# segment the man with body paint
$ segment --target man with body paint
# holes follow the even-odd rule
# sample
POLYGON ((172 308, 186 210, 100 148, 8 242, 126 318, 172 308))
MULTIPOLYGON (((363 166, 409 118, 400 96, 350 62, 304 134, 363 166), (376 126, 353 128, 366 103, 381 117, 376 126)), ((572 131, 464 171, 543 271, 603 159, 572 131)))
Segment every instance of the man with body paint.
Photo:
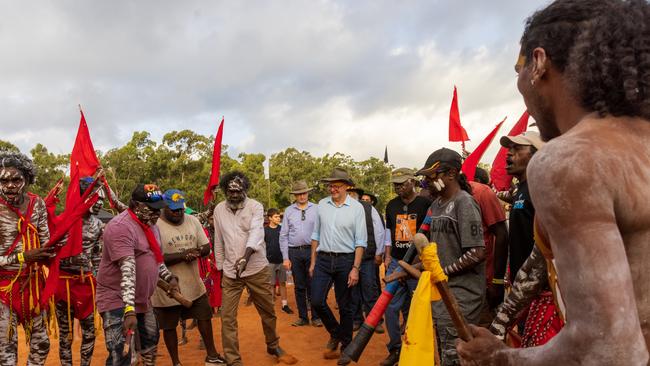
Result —
POLYGON ((557 0, 527 20, 521 43, 517 84, 531 115, 535 118, 543 140, 549 141, 531 160, 527 172, 531 196, 536 208, 536 241, 548 263, 549 273, 557 271, 557 286, 561 289, 567 324, 552 341, 540 347, 509 349, 486 329, 472 327, 473 341, 459 343, 457 348, 463 365, 647 365, 650 336, 650 274, 646 268, 650 257, 650 208, 645 203, 650 195, 650 86, 650 50, 647 46, 650 36, 650 4, 642 0, 557 0))
POLYGON ((108 352, 107 365, 130 365, 136 351, 140 356, 145 366, 155 365, 159 335, 158 327, 150 300, 159 279, 169 282, 170 292, 178 290, 178 281, 164 264, 160 244, 160 233, 156 223, 160 215, 160 210, 167 205, 159 188, 152 184, 139 184, 132 193, 129 208, 112 219, 106 226, 103 237, 104 245, 97 280, 97 308, 102 317, 106 346, 108 352), (135 344, 139 345, 138 350, 134 349, 135 344), (138 343, 133 337, 138 337, 138 343))
POLYGON ((286 363, 298 362, 280 347, 276 324, 277 320, 273 303, 273 294, 269 280, 271 273, 266 255, 264 239, 264 212, 262 204, 246 196, 251 182, 242 172, 234 171, 222 177, 219 185, 227 198, 215 207, 213 216, 215 233, 214 248, 217 268, 223 271, 222 284, 222 307, 221 311, 222 325, 221 331, 224 354, 228 365, 239 366, 243 364, 239 350, 237 312, 240 298, 244 288, 248 288, 261 320, 267 348, 267 353, 286 363))
MULTIPOLYGON (((104 225, 97 217, 103 206, 105 196, 104 189, 99 189, 99 199, 82 218, 82 252, 75 256, 62 259, 60 265, 59 283, 55 295, 55 307, 59 330, 59 357, 62 365, 72 365, 72 345, 73 337, 72 326, 74 319, 78 319, 81 327, 82 335, 80 351, 81 355, 80 365, 85 366, 90 365, 94 349, 96 324, 95 319, 96 309, 95 294, 96 280, 94 274, 101 259, 103 230, 104 225)), ((79 181, 81 196, 89 188, 93 181, 92 177, 86 177, 79 181)))
POLYGON ((46 205, 41 198, 27 191, 28 186, 34 183, 36 170, 31 160, 21 153, 0 152, 0 335, 3 339, 0 343, 0 365, 14 365, 18 363, 17 352, 18 344, 17 323, 22 324, 26 332, 29 345, 28 365, 44 365, 49 350, 50 344, 46 329, 46 311, 40 307, 38 293, 42 291, 45 284, 42 264, 54 256, 54 247, 45 247, 49 240, 46 205))

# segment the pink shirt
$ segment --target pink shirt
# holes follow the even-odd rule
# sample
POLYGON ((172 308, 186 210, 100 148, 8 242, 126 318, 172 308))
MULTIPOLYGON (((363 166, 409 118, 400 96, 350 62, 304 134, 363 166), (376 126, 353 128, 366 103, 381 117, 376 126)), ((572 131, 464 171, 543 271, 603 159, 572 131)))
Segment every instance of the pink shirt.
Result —
MULTIPOLYGON (((121 273, 119 262, 122 258, 129 256, 135 256, 136 270, 135 308, 137 313, 142 313, 148 311, 150 307, 150 298, 156 289, 159 276, 159 266, 150 248, 144 232, 140 226, 129 216, 128 211, 124 211, 112 219, 107 225, 104 232, 104 245, 97 278, 96 300, 99 312, 109 311, 124 307, 121 290, 121 273)), ((160 243, 160 234, 157 226, 152 227, 156 237, 160 243)))

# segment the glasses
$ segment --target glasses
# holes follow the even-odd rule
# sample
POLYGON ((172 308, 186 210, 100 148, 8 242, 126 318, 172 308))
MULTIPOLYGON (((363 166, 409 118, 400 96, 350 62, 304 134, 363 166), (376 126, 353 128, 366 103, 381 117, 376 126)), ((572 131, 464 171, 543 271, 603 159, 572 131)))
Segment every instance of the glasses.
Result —
POLYGON ((338 191, 342 189, 345 185, 343 184, 328 184, 328 189, 332 189, 338 191))
POLYGON ((305 210, 301 210, 301 221, 305 221, 306 219, 306 212, 305 210))

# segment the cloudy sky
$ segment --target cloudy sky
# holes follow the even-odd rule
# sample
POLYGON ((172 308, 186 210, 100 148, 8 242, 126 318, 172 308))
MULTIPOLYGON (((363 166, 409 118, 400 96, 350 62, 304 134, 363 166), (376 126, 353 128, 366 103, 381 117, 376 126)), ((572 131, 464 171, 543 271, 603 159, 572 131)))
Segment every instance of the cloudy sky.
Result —
MULTIPOLYGON (((458 87, 461 119, 472 141, 467 144, 470 151, 504 117, 509 117, 503 128, 504 135, 525 109, 516 88, 513 68, 518 52, 518 42, 525 18, 547 2, 528 0, 387 1, 381 0, 329 1, 314 0, 252 1, 61 1, 5 1, 0 4, 0 48, 4 50, 0 71, 0 139, 10 141, 26 151, 39 142, 58 154, 70 152, 79 119, 77 104, 83 105, 95 147, 104 151, 127 142, 134 131, 148 130, 157 141, 170 130, 191 129, 204 135, 214 134, 221 116, 225 116, 224 143, 230 145, 232 155, 241 151, 271 153, 294 147, 317 155, 339 151, 361 160, 371 156, 382 157, 385 144, 393 165, 419 166, 430 152, 445 145, 459 149, 459 144, 447 142, 448 114, 454 84, 458 87)), ((483 159, 490 163, 492 153, 483 159)))

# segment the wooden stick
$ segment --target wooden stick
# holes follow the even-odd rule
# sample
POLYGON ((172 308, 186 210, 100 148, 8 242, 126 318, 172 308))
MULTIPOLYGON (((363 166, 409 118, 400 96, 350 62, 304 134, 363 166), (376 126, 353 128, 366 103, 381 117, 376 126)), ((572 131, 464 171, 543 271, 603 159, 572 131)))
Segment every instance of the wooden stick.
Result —
POLYGON ((469 341, 473 339, 471 332, 461 312, 458 304, 454 296, 449 289, 447 280, 434 283, 439 292, 444 303, 448 311, 460 338, 464 341, 469 341))
POLYGON ((191 308, 193 303, 192 301, 186 299, 179 291, 175 290, 170 292, 170 287, 169 283, 161 279, 159 279, 157 285, 160 288, 169 294, 173 299, 177 301, 183 306, 187 308, 191 308))

